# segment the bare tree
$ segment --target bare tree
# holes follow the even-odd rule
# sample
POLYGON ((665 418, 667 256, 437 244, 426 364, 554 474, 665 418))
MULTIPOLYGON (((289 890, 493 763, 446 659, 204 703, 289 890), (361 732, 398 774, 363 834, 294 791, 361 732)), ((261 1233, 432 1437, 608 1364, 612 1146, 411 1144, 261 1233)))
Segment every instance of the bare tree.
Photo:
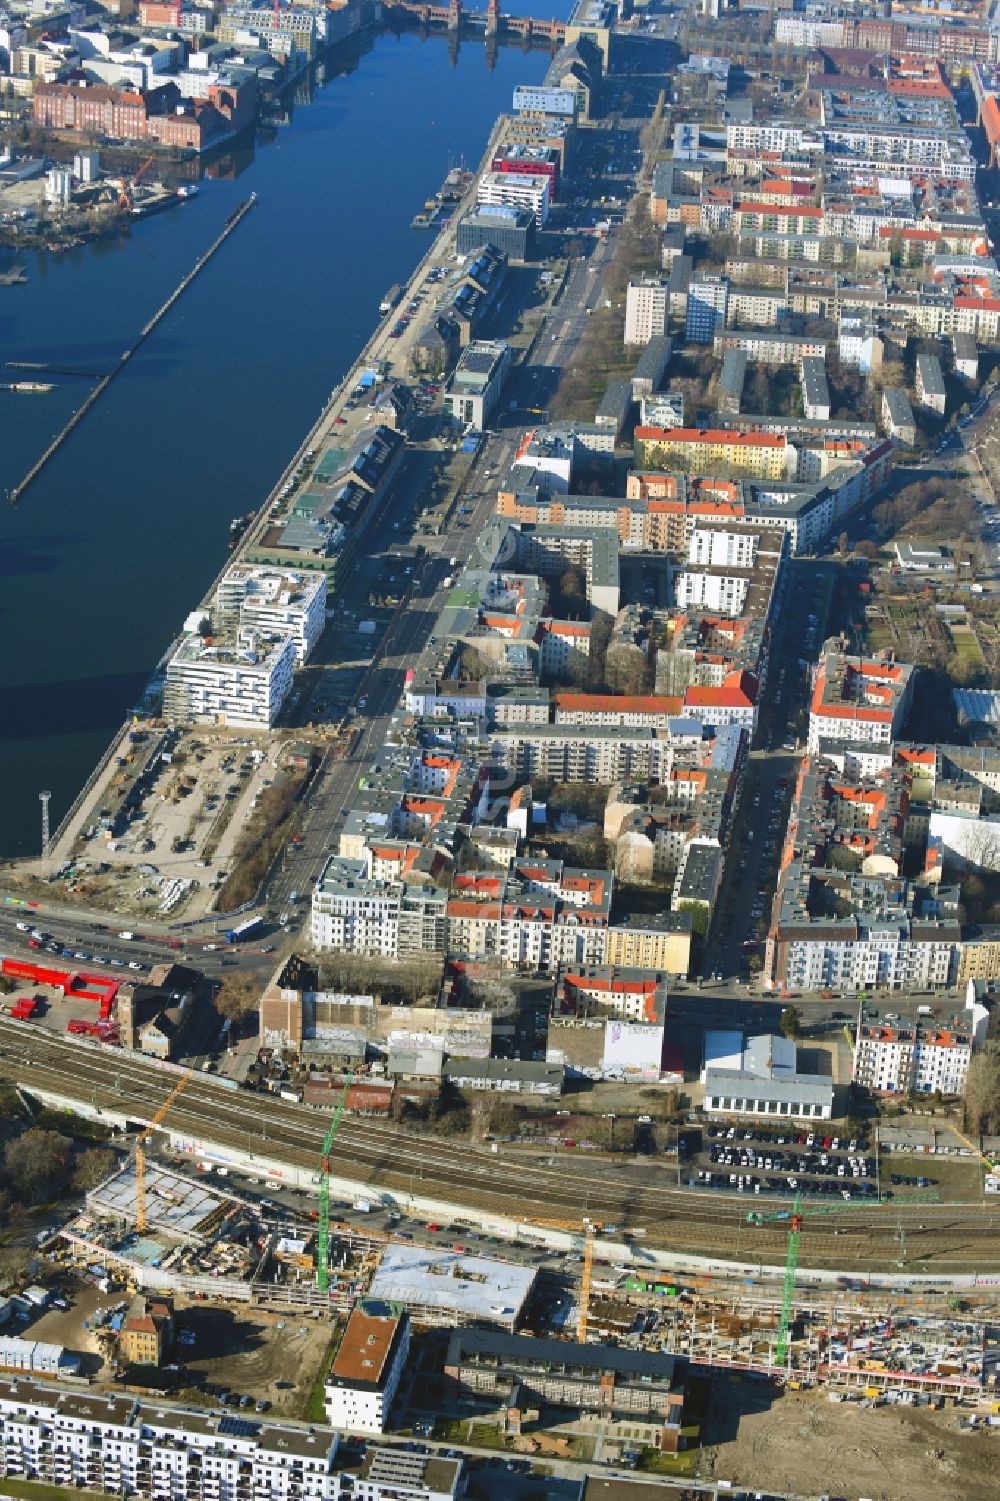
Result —
POLYGON ((71 1159, 71 1146, 69 1140, 56 1132, 32 1127, 7 1144, 4 1155, 5 1170, 13 1185, 28 1203, 40 1202, 53 1195, 63 1188, 68 1178, 71 1159))

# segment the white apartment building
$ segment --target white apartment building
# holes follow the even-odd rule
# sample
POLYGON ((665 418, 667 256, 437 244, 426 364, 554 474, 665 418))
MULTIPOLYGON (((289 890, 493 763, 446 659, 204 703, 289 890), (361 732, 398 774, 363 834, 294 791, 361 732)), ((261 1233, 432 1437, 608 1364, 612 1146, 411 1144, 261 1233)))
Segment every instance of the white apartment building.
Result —
POLYGON ((571 666, 583 667, 590 653, 590 628, 588 623, 543 619, 539 625, 537 639, 539 650, 539 668, 542 673, 560 674, 571 666))
POLYGON ((872 989, 876 987, 905 990, 947 985, 957 961, 959 930, 935 933, 931 924, 922 924, 917 932, 906 918, 888 916, 856 925, 851 921, 836 925, 802 923, 781 926, 777 939, 768 939, 769 964, 766 971, 773 974, 776 963, 781 984, 800 989, 872 989))
POLYGON ((749 580, 747 576, 723 572, 684 568, 675 575, 675 598, 677 606, 682 609, 705 609, 715 613, 739 618, 743 613, 749 589, 749 580))
POLYGON ((727 125, 727 151, 787 154, 798 155, 804 150, 819 152, 822 146, 821 136, 814 127, 796 125, 788 122, 773 121, 757 123, 735 123, 727 125))
POLYGON ((0 1478, 34 1479, 79 1495, 96 1490, 115 1495, 139 1495, 161 1501, 280 1501, 294 1497, 309 1501, 449 1501, 457 1495, 462 1477, 462 1461, 371 1447, 358 1465, 346 1465, 338 1456, 340 1435, 329 1428, 246 1418, 154 1402, 141 1402, 132 1396, 66 1390, 21 1378, 0 1380, 0 1478))
POLYGON ((399 847, 385 847, 373 841, 362 857, 331 856, 313 890, 309 927, 315 947, 397 958, 418 952, 442 952, 445 945, 446 892, 438 886, 408 883, 390 875, 370 874, 370 870, 399 871, 399 860, 382 859, 385 853, 400 854, 399 847))
POLYGON ((939 1020, 932 1015, 903 1016, 864 1005, 859 1020, 856 1038, 853 1080, 879 1094, 932 1093, 938 1091, 945 1095, 963 1095, 975 1038, 973 1009, 939 1020))
POLYGON ((688 563, 703 567, 733 567, 752 570, 756 562, 760 540, 758 532, 748 529, 735 532, 721 526, 696 528, 691 535, 688 550, 688 563))
POLYGON ((405 1312, 397 1316, 370 1313, 359 1304, 352 1312, 324 1387, 326 1416, 331 1427, 353 1433, 378 1434, 385 1432, 386 1420, 406 1363, 410 1339, 409 1319, 405 1312))
POLYGON ((810 49, 825 47, 840 47, 843 39, 843 22, 841 18, 829 19, 816 18, 800 14, 775 15, 775 39, 779 44, 810 49))
POLYGON ((515 113, 531 118, 553 117, 572 121, 576 114, 576 95, 572 90, 542 85, 522 85, 515 87, 513 98, 513 106, 515 113))
POLYGON ((856 369, 867 375, 881 362, 881 345, 875 324, 862 316, 851 313, 841 313, 838 330, 838 353, 840 362, 845 368, 856 369))
POLYGON ((534 216, 536 228, 542 228, 548 219, 550 207, 550 182, 547 175, 542 174, 491 172, 482 173, 477 188, 477 200, 479 204, 502 205, 529 209, 534 216))
POLYGON ((624 343, 628 346, 646 345, 655 337, 660 337, 665 333, 668 319, 669 301, 669 282, 663 278, 643 277, 639 281, 629 282, 627 290, 624 335, 624 343))
POLYGON ((200 635, 188 635, 180 643, 167 665, 163 694, 164 717, 183 723, 216 724, 237 728, 266 729, 273 726, 292 687, 295 664, 295 644, 290 634, 267 634, 241 629, 234 640, 227 643, 211 641, 200 635))
POLYGON ((399 955, 399 921, 403 886, 397 881, 368 877, 366 861, 333 856, 327 862, 312 892, 310 935, 317 949, 336 949, 348 952, 378 954, 393 958, 399 955))
POLYGON ((919 404, 943 416, 945 412, 946 400, 946 389, 941 364, 936 355, 921 351, 917 356, 916 365, 915 388, 919 404))
POLYGON ((499 952, 501 963, 508 967, 554 974, 564 965, 600 965, 605 962, 608 924, 607 915, 592 921, 564 909, 556 912, 540 904, 534 908, 519 907, 509 913, 505 911, 499 934, 499 952))
POLYGON ((220 582, 215 595, 215 606, 224 625, 238 623, 240 628, 271 634, 283 633, 290 636, 294 644, 297 664, 302 665, 306 661, 324 629, 327 594, 327 577, 321 570, 297 571, 239 563, 227 570, 220 582))
POLYGON ((667 729, 624 728, 617 725, 527 724, 495 728, 489 740, 493 764, 524 778, 539 777, 555 781, 587 781, 607 784, 622 779, 644 780, 656 785, 667 779, 675 766, 700 764, 704 749, 704 731, 700 721, 675 719, 667 729))

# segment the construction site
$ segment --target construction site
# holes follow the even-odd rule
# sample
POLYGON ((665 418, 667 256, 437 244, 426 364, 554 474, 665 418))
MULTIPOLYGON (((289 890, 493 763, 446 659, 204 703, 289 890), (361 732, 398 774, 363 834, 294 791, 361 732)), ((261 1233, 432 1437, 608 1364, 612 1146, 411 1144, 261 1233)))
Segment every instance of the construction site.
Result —
POLYGON ((86 1208, 60 1232, 79 1267, 142 1288, 277 1307, 346 1310, 367 1286, 378 1259, 379 1244, 362 1233, 332 1232, 327 1255, 327 1288, 321 1293, 317 1288, 317 1238, 315 1222, 255 1204, 219 1187, 209 1177, 194 1179, 156 1164, 144 1169, 144 1189, 139 1189, 134 1160, 87 1195, 86 1208))

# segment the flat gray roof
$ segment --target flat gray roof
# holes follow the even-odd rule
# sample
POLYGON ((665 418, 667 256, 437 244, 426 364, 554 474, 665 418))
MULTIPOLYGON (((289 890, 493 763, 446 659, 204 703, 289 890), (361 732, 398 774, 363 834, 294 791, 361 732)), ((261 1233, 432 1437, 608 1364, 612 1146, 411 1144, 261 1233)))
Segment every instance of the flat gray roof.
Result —
POLYGON ((409 1245, 390 1245, 385 1251, 368 1293, 369 1300, 431 1306, 444 1310, 451 1309, 465 1319, 499 1317, 493 1310, 502 1309, 504 1318, 512 1318, 518 1313, 530 1293, 535 1277, 534 1271, 519 1265, 456 1252, 409 1245))

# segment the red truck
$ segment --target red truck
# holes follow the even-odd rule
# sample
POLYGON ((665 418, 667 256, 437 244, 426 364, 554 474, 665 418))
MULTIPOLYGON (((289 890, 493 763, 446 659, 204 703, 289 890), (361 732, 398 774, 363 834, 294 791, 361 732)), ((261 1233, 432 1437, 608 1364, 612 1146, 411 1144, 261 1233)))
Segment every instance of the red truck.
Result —
POLYGON ((10 1015, 14 1018, 28 1020, 32 1019, 40 1013, 41 1003, 37 997, 24 997, 15 1002, 11 1008, 10 1015))

